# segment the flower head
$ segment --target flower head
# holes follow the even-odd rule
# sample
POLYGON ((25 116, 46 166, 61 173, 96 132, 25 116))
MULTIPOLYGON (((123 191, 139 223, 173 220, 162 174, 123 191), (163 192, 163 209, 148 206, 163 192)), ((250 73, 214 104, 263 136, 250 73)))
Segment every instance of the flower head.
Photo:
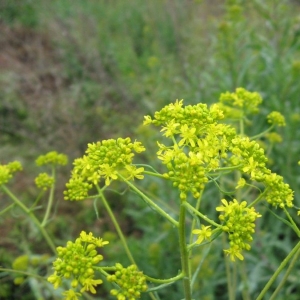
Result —
POLYGON ((80 236, 80 240, 83 242, 85 242, 96 245, 98 247, 102 247, 108 244, 110 243, 107 241, 103 241, 102 238, 98 238, 94 237, 92 233, 90 232, 88 235, 85 231, 81 231, 80 236))
POLYGON ((90 189, 95 185, 99 184, 100 180, 104 179, 105 185, 109 186, 113 180, 121 180, 120 173, 127 180, 133 180, 134 178, 141 179, 143 178, 143 168, 136 168, 133 163, 134 152, 139 153, 146 150, 141 143, 136 141, 132 142, 130 138, 123 139, 119 138, 117 139, 111 139, 100 142, 88 144, 88 147, 84 156, 75 160, 73 164, 74 166, 71 179, 66 185, 67 189, 64 193, 66 200, 81 200, 87 197, 90 189))
POLYGON ((132 265, 126 268, 124 268, 120 263, 116 263, 116 270, 115 274, 107 276, 107 280, 111 282, 115 282, 120 288, 119 290, 115 289, 111 289, 111 294, 117 298, 118 300, 125 299, 135 300, 140 298, 141 292, 145 292, 147 289, 146 278, 141 271, 138 271, 136 265, 132 265))
POLYGON ((274 111, 272 112, 267 116, 268 122, 269 123, 274 124, 272 125, 282 126, 286 126, 285 119, 283 115, 280 112, 274 111))
POLYGON ((38 188, 45 190, 49 189, 54 183, 54 178, 46 173, 41 173, 36 177, 35 182, 38 188))
POLYGON ((229 203, 226 199, 222 199, 223 206, 216 207, 216 210, 221 212, 219 218, 223 223, 222 230, 228 233, 229 237, 230 244, 230 248, 223 251, 230 256, 231 260, 235 261, 235 256, 241 260, 243 259, 242 253, 241 255, 242 250, 250 250, 250 245, 249 243, 253 240, 252 236, 254 232, 255 224, 255 220, 259 217, 261 217, 261 215, 255 211, 254 207, 248 208, 246 201, 240 203, 235 199, 229 203))
POLYGON ((66 155, 64 154, 59 153, 55 151, 51 151, 44 155, 40 155, 36 160, 36 164, 39 166, 50 164, 51 165, 66 165, 68 160, 66 155))
POLYGON ((283 178, 283 177, 275 173, 268 173, 263 175, 262 174, 261 181, 264 185, 265 183, 266 190, 265 197, 267 202, 276 207, 284 208, 285 206, 289 207, 293 207, 294 193, 288 184, 284 183, 283 178))
MULTIPOLYGON (((92 233, 87 234, 86 232, 82 231, 79 238, 76 239, 75 242, 68 241, 65 247, 57 247, 57 258, 53 263, 54 274, 48 277, 48 281, 52 283, 56 289, 62 284, 62 278, 72 279, 71 287, 76 288, 80 285, 82 286, 81 292, 85 291, 96 292, 95 287, 103 282, 102 280, 94 278, 95 272, 93 267, 103 260, 103 256, 99 254, 96 249, 98 247, 102 247, 109 243, 99 238, 94 237, 92 233)), ((79 294, 69 291, 66 295, 71 299, 79 294)))
POLYGON ((258 107, 262 102, 262 97, 256 92, 250 92, 243 88, 237 88, 234 93, 226 92, 227 93, 222 93, 219 100, 221 104, 221 108, 225 110, 229 116, 233 113, 232 112, 236 111, 235 113, 236 115, 238 110, 240 113, 240 117, 242 117, 246 115, 256 113, 259 111, 258 107))
POLYGON ((165 137, 170 139, 174 145, 158 143, 159 149, 157 153, 158 158, 166 165, 168 172, 163 175, 174 183, 172 184, 179 189, 181 201, 185 201, 189 192, 192 192, 193 197, 198 198, 205 185, 208 180, 206 173, 217 169, 220 165, 219 161, 220 157, 219 151, 222 151, 222 157, 226 157, 226 150, 232 137, 235 136, 235 130, 230 126, 218 123, 224 116, 218 105, 214 105, 209 107, 205 104, 183 106, 183 100, 177 101, 166 106, 154 114, 154 118, 146 117, 144 124, 153 124, 157 126, 161 126, 165 137))
POLYGON ((7 183, 13 176, 13 174, 17 171, 22 170, 22 166, 20 162, 16 161, 12 162, 11 162, 5 165, 0 165, 0 185, 7 183))

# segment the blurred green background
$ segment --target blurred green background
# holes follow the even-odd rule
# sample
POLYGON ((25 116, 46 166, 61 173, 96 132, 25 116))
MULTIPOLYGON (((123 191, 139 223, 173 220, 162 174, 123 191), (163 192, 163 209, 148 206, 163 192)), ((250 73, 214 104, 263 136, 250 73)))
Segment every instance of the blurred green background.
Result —
MULTIPOLYGON (((251 136, 267 128, 265 117, 272 110, 279 110, 286 118, 287 126, 280 131, 284 141, 274 147, 270 157, 270 168, 284 177, 295 192, 295 205, 300 206, 300 180, 298 163, 300 156, 300 1, 282 0, 250 1, 184 0, 109 0, 105 1, 87 0, 0 0, 0 161, 4 163, 17 159, 23 163, 25 171, 13 182, 14 190, 29 203, 36 192, 32 181, 38 171, 32 164, 37 155, 53 150, 67 154, 70 158, 69 166, 61 171, 57 191, 57 216, 48 229, 59 243, 73 237, 84 228, 114 239, 114 229, 101 208, 97 219, 91 202, 72 203, 64 202, 62 194, 74 158, 84 155, 87 143, 104 139, 130 136, 143 142, 149 151, 143 158, 160 168, 155 158, 157 132, 153 129, 141 127, 144 115, 153 113, 169 103, 183 98, 186 104, 206 103, 211 104, 217 101, 221 93, 240 87, 259 92, 264 98, 260 113, 250 124, 247 133, 251 136)), ((164 277, 174 276, 180 267, 178 252, 176 253, 177 235, 168 224, 157 220, 157 216, 134 195, 122 196, 111 193, 110 198, 126 233, 131 240, 132 248, 142 269, 151 276, 164 277)), ((250 295, 254 297, 282 259, 290 250, 296 239, 281 223, 274 225, 274 217, 267 215, 259 229, 255 250, 248 255, 249 287, 250 295), (267 254, 262 252, 268 244, 267 254)), ((0 217, 1 239, 0 243, 1 265, 9 266, 14 257, 25 252, 43 252, 43 248, 36 248, 19 237, 30 225, 17 212, 0 217)), ((213 245, 199 275, 198 293, 195 299, 228 299, 224 266, 220 266, 221 246, 213 245)), ((0 278, 0 299, 38 299, 38 286, 30 282, 17 287, 6 277, 0 278)), ((178 194, 158 182, 152 181, 144 184, 170 209, 178 194)), ((300 272, 298 267, 279 299, 297 299, 300 292, 297 282, 300 272)), ((181 285, 175 286, 160 294, 161 299, 180 299, 181 285)), ((110 260, 127 262, 119 244, 115 242, 113 251, 107 254, 110 260)), ((208 187, 204 196, 208 198, 215 197, 215 192, 208 187)), ((0 193, 0 208, 9 202, 0 193)), ((208 213, 214 214, 214 206, 207 204, 208 213)), ((243 299, 240 287, 237 291, 237 299, 243 299)), ((205 249, 197 255, 200 260, 205 249)))

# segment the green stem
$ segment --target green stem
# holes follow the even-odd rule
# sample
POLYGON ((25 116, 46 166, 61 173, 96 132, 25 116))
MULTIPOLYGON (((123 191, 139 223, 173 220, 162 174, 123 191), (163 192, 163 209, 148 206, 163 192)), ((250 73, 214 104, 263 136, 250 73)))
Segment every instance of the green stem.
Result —
POLYGON ((23 275, 39 279, 40 280, 46 280, 46 278, 41 276, 37 275, 36 274, 23 271, 11 269, 3 268, 0 267, 0 271, 5 272, 17 274, 23 275))
POLYGON ((153 283, 163 284, 164 283, 169 283, 174 282, 184 277, 183 273, 181 273, 176 276, 171 278, 165 279, 159 279, 153 278, 144 274, 145 278, 146 276, 147 281, 149 281, 153 283))
POLYGON ((135 166, 140 167, 145 167, 153 170, 154 173, 159 174, 161 174, 159 172, 154 169, 151 165, 143 164, 135 164, 135 166))
POLYGON ((240 169, 238 168, 242 166, 242 164, 238 164, 240 165, 225 167, 221 167, 216 169, 214 173, 207 173, 206 175, 208 176, 213 175, 219 172, 220 171, 228 171, 240 169))
POLYGON ((165 177, 161 174, 149 171, 144 171, 143 174, 151 175, 152 176, 165 179, 165 177))
POLYGON ((12 204, 8 206, 0 212, 0 217, 3 213, 4 214, 15 206, 15 203, 12 203, 12 204))
POLYGON ((240 121, 240 135, 243 136, 244 134, 244 118, 241 118, 240 121))
POLYGON ((16 204, 25 212, 38 228, 43 236, 47 242, 53 253, 56 253, 56 249, 54 244, 47 232, 36 217, 35 216, 32 211, 31 211, 12 193, 10 191, 5 185, 1 185, 3 190, 14 202, 16 204))
POLYGON ((300 247, 297 252, 291 262, 291 263, 288 268, 284 276, 269 300, 275 300, 279 292, 285 283, 290 273, 295 265, 295 264, 298 260, 300 253, 300 247))
POLYGON ((250 140, 256 140, 261 137, 265 135, 265 134, 269 132, 273 129, 275 125, 270 126, 269 128, 262 132, 254 136, 250 137, 250 140))
POLYGON ((290 215, 286 208, 285 207, 283 208, 285 213, 287 216, 289 220, 292 225, 293 228, 296 233, 297 233, 298 237, 300 237, 300 231, 298 227, 291 216, 290 215))
POLYGON ((202 266, 203 266, 203 262, 204 262, 209 252, 210 252, 211 244, 206 248, 206 249, 202 255, 201 253, 201 259, 194 273, 193 274, 191 281, 191 286, 192 290, 195 284, 197 280, 198 282, 198 275, 201 270, 202 266))
POLYGON ((267 192, 268 188, 267 188, 256 198, 258 199, 256 199, 246 207, 250 208, 253 207, 255 205, 262 199, 266 192, 267 192))
POLYGON ((146 203, 148 203, 151 207, 168 220, 174 225, 177 227, 178 227, 178 222, 174 219, 162 209, 149 198, 136 187, 129 181, 124 178, 119 172, 118 175, 118 176, 123 179, 126 184, 139 195, 144 199, 146 203))
POLYGON ((30 210, 36 209, 37 204, 38 204, 45 192, 46 191, 42 190, 41 191, 37 197, 34 203, 31 205, 30 210))
POLYGON ((191 205, 187 202, 185 202, 181 204, 186 207, 186 208, 190 210, 210 224, 218 228, 222 228, 223 227, 219 224, 210 219, 197 210, 191 205))
POLYGON ((179 235, 179 242, 181 258, 181 262, 183 278, 183 286, 184 290, 185 300, 191 300, 192 298, 191 291, 191 287, 189 273, 190 275, 189 266, 189 260, 187 247, 186 242, 186 231, 185 226, 186 208, 183 202, 180 206, 179 223, 179 229, 178 227, 179 235))
MULTIPOLYGON (((230 266, 230 262, 229 258, 228 258, 224 255, 225 268, 226 272, 227 281, 228 295, 228 299, 230 300, 234 300, 235 296, 234 295, 234 289, 233 285, 234 283, 233 277, 230 266)), ((222 239, 223 249, 227 247, 225 246, 227 242, 227 241, 225 236, 224 233, 222 239)))
POLYGON ((272 276, 265 286, 264 288, 256 299, 257 300, 262 300, 266 293, 274 282, 278 276, 279 274, 284 268, 292 257, 297 253, 300 248, 300 243, 299 241, 296 245, 288 255, 282 262, 276 271, 272 276))
POLYGON ((128 258, 132 264, 137 265, 133 257, 129 248, 125 237, 121 229, 117 220, 114 215, 114 214, 109 205, 103 193, 103 192, 97 184, 96 187, 104 205, 111 219, 120 238, 128 258))
POLYGON ((242 261, 240 265, 242 266, 239 268, 243 284, 242 292, 243 298, 243 300, 250 300, 249 289, 249 282, 250 282, 247 275, 246 265, 245 261, 242 261))
MULTIPOLYGON (((190 236, 189 243, 192 244, 194 234, 193 236, 192 232, 196 225, 196 218, 193 218, 193 219, 191 227, 191 232, 190 236)), ((200 195, 197 200, 197 202, 195 206, 196 211, 198 211, 200 207, 202 196, 204 190, 201 190, 200 195)))
POLYGON ((41 226, 45 226, 49 217, 53 202, 54 195, 55 183, 56 179, 55 172, 55 168, 56 167, 52 166, 52 176, 54 180, 54 181, 51 187, 48 201, 47 208, 45 213, 44 218, 41 224, 41 226))
POLYGON ((105 271, 114 271, 114 272, 116 271, 116 267, 114 266, 103 266, 99 267, 97 266, 93 266, 93 269, 100 271, 102 270, 105 271))
MULTIPOLYGON (((196 225, 196 218, 193 218, 193 219, 190 232, 189 243, 191 245, 193 241, 193 236, 192 232, 196 225)), ((197 202, 195 206, 195 209, 198 211, 200 207, 202 197, 203 193, 204 190, 201 190, 200 195, 197 200, 197 202)), ((192 278, 192 260, 189 260, 189 270, 190 272, 189 277, 192 278)), ((188 246, 188 252, 190 248, 191 249, 193 248, 189 246, 188 246)), ((193 285, 194 284, 190 285, 193 286, 193 285)), ((192 256, 192 251, 191 254, 192 256)))

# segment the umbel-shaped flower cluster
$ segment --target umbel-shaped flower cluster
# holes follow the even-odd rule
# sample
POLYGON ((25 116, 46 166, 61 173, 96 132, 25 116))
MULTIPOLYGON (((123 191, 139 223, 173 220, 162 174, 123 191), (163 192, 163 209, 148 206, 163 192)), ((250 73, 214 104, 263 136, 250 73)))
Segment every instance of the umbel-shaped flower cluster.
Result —
POLYGON ((18 171, 22 170, 22 166, 20 162, 16 161, 12 162, 11 162, 5 165, 0 165, 0 186, 7 183, 13 176, 14 173, 18 171))
POLYGON ((223 251, 230 256, 231 260, 235 261, 235 256, 243 261, 243 256, 241 253, 242 250, 250 250, 250 245, 249 243, 253 240, 252 236, 255 231, 255 220, 259 217, 261 217, 261 215, 255 211, 254 207, 248 208, 247 206, 247 202, 243 200, 240 204, 235 198, 233 201, 228 202, 224 199, 220 201, 224 204, 215 209, 223 213, 218 217, 223 223, 222 230, 229 234, 230 248, 223 251))
MULTIPOLYGON (((158 143, 159 149, 157 153, 158 157, 167 168, 168 172, 164 174, 165 178, 171 180, 174 186, 180 190, 180 197, 182 201, 186 200, 190 191, 194 198, 198 198, 205 184, 211 180, 215 181, 224 174, 231 172, 238 172, 242 177, 236 184, 236 189, 241 189, 246 185, 263 185, 264 189, 258 199, 265 200, 275 207, 293 207, 293 193, 288 184, 283 183, 283 178, 267 169, 267 158, 263 149, 257 141, 245 136, 243 124, 248 115, 258 112, 258 107, 262 100, 261 96, 257 93, 252 93, 242 88, 238 88, 234 93, 228 93, 221 94, 219 103, 209 107, 203 103, 191 106, 183 106, 183 100, 170 104, 154 114, 155 117, 145 116, 144 125, 152 124, 162 127, 161 131, 165 137, 170 140, 166 143, 158 143), (233 126, 219 123, 225 116, 229 119, 239 121, 241 134, 237 133, 233 126)), ((254 222, 260 215, 245 201, 235 200, 228 203, 223 201, 224 206, 217 209, 225 213, 219 217, 223 222, 222 229, 229 234, 230 248, 225 251, 232 259, 236 258, 243 259, 241 251, 245 249, 249 250, 255 226, 254 222)), ((276 126, 285 126, 284 117, 278 112, 272 112, 267 117, 267 121, 272 125, 266 133, 276 126)), ((192 232, 199 235, 197 244, 211 236, 210 226, 206 226, 192 232)))
MULTIPOLYGON (((99 254, 96 249, 104 246, 109 243, 99 238, 95 238, 92 233, 87 234, 86 232, 82 231, 79 238, 77 238, 75 242, 68 241, 66 247, 57 247, 57 259, 53 262, 53 267, 56 272, 47 279, 57 288, 62 285, 62 279, 71 279, 71 285, 73 289, 76 289, 79 285, 82 286, 80 292, 88 291, 92 293, 96 293, 95 287, 103 282, 101 279, 95 279, 95 271, 93 267, 103 260, 103 256, 99 254)), ((72 291, 68 291, 67 296, 76 292, 72 291)))
MULTIPOLYGON (((232 126, 218 123, 224 118, 224 111, 232 117, 234 108, 240 112, 235 115, 238 120, 242 120, 252 113, 258 112, 258 105, 263 101, 258 93, 253 93, 241 88, 237 88, 235 93, 228 93, 221 94, 219 103, 208 108, 206 104, 183 106, 183 100, 170 104, 154 114, 154 119, 146 115, 144 125, 153 124, 157 126, 162 126, 163 135, 171 140, 166 144, 158 143, 159 149, 157 153, 158 157, 169 171, 163 176, 172 181, 174 186, 179 188, 181 200, 185 200, 189 191, 197 199, 204 186, 211 178, 214 171, 217 177, 224 167, 239 171, 249 176, 250 180, 263 183, 265 187, 265 199, 275 207, 292 207, 293 193, 288 184, 284 183, 282 177, 271 172, 266 166, 267 158, 262 147, 255 141, 242 135, 238 135, 236 131, 232 126)), ((269 123, 273 126, 285 126, 284 117, 278 112, 272 112, 267 117, 269 123)))
POLYGON ((116 180, 121 178, 121 176, 127 180, 131 180, 135 178, 142 179, 144 168, 138 168, 132 164, 134 152, 139 153, 146 150, 141 143, 136 141, 132 142, 130 138, 118 138, 117 140, 111 139, 100 142, 88 144, 88 148, 85 155, 81 158, 76 159, 74 162, 74 167, 70 181, 66 184, 67 190, 64 192, 66 200, 82 200, 88 197, 88 193, 91 188, 99 183, 101 179, 105 179, 105 185, 110 185, 111 181, 116 180))
POLYGON ((141 271, 138 271, 136 265, 132 265, 126 268, 125 268, 118 262, 115 267, 116 267, 116 272, 112 275, 107 276, 107 280, 111 282, 115 282, 121 289, 112 289, 110 293, 115 296, 119 300, 134 300, 140 298, 141 292, 145 292, 147 289, 146 278, 141 271))
POLYGON ((36 163, 38 166, 47 165, 47 164, 52 165, 66 165, 68 161, 68 159, 66 155, 55 151, 51 151, 44 155, 40 155, 36 160, 36 163))
MULTIPOLYGON (((65 154, 59 153, 55 151, 51 151, 43 155, 40 155, 35 161, 37 166, 51 165, 52 169, 53 169, 57 166, 62 165, 62 166, 66 165, 68 161, 68 157, 65 154)), ((55 178, 46 173, 41 173, 35 178, 35 182, 38 188, 43 189, 44 191, 50 188, 55 182, 55 178)), ((52 174, 53 176, 53 171, 52 174)))
POLYGON ((220 107, 226 116, 227 118, 231 118, 240 119, 247 115, 257 113, 259 110, 258 106, 262 103, 262 99, 258 92, 250 92, 242 88, 237 88, 234 93, 226 92, 221 94, 219 101, 220 101, 220 107))
POLYGON ((224 117, 222 112, 216 104, 209 108, 204 104, 191 105, 183 107, 183 100, 179 101, 177 100, 175 104, 168 105, 158 112, 156 112, 153 119, 149 116, 145 117, 144 125, 153 124, 157 126, 162 126, 163 135, 170 139, 170 143, 166 145, 158 143, 159 148, 158 157, 168 169, 168 173, 164 174, 165 178, 170 179, 173 183, 180 191, 180 198, 184 201, 187 197, 187 193, 191 192, 194 197, 198 198, 200 193, 208 179, 205 173, 215 170, 220 167, 220 157, 226 157, 226 151, 232 138, 236 135, 234 128, 224 124, 218 124, 218 121, 224 117))
POLYGON ((55 179, 48 174, 46 173, 41 173, 35 178, 35 182, 38 188, 40 188, 44 190, 46 190, 51 187, 54 183, 55 179))

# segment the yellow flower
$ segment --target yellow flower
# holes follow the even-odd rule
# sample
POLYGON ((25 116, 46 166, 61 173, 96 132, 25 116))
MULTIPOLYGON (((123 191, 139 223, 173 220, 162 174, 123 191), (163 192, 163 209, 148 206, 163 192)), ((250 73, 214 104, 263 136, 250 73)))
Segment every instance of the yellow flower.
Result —
POLYGON ((240 178, 238 181, 236 188, 237 189, 244 187, 246 183, 246 180, 244 178, 240 178))
POLYGON ((131 165, 127 165, 129 166, 125 166, 125 167, 128 172, 128 176, 127 180, 131 180, 135 178, 139 179, 143 179, 144 177, 145 176, 140 173, 144 172, 144 168, 143 167, 137 168, 135 167, 137 166, 131 165))
POLYGON ((58 276, 56 271, 55 270, 54 274, 50 275, 47 280, 51 283, 53 284, 54 288, 55 289, 56 289, 60 286, 62 281, 61 279, 62 278, 58 276))
POLYGON ((77 293, 72 290, 67 290, 69 291, 66 291, 62 294, 66 297, 63 299, 68 300, 77 300, 79 295, 80 296, 82 295, 79 293, 77 293))
POLYGON ((198 139, 195 133, 196 133, 196 128, 194 127, 189 127, 187 126, 189 125, 185 124, 181 126, 180 131, 181 134, 180 135, 182 138, 178 145, 181 146, 185 144, 189 144, 193 147, 195 147, 195 140, 197 140, 198 139))
POLYGON ((232 207, 228 202, 227 200, 223 199, 221 201, 223 204, 223 206, 220 206, 216 207, 216 211, 223 211, 226 215, 231 212, 232 208, 232 207))
POLYGON ((211 226, 207 226, 201 225, 201 229, 194 229, 192 232, 193 234, 197 234, 198 236, 198 240, 197 238, 196 244, 201 244, 202 241, 210 238, 212 233, 211 226))
POLYGON ((244 260, 244 258, 242 254, 241 255, 241 250, 237 247, 232 247, 223 251, 225 252, 225 253, 230 256, 231 261, 235 261, 235 257, 236 257, 241 260, 244 260))
POLYGON ((91 278, 86 278, 88 279, 85 279, 83 283, 83 287, 80 291, 82 292, 87 291, 89 291, 94 294, 96 293, 95 287, 93 286, 96 286, 100 284, 102 284, 103 281, 100 279, 95 280, 91 278))
POLYGON ((101 167, 102 171, 101 169, 100 174, 104 176, 105 178, 105 184, 106 186, 110 185, 111 180, 116 180, 118 179, 117 172, 113 167, 108 164, 103 164, 101 167))
POLYGON ((80 237, 81 241, 91 243, 97 246, 98 247, 102 247, 107 244, 109 244, 109 242, 108 241, 104 241, 100 238, 95 238, 91 232, 88 234, 84 231, 83 230, 80 234, 80 237))
POLYGON ((166 126, 161 129, 161 133, 162 131, 166 131, 165 132, 163 135, 167 137, 173 136, 173 135, 178 133, 178 130, 176 128, 180 125, 179 123, 175 123, 175 122, 176 121, 172 120, 166 124, 166 126))

